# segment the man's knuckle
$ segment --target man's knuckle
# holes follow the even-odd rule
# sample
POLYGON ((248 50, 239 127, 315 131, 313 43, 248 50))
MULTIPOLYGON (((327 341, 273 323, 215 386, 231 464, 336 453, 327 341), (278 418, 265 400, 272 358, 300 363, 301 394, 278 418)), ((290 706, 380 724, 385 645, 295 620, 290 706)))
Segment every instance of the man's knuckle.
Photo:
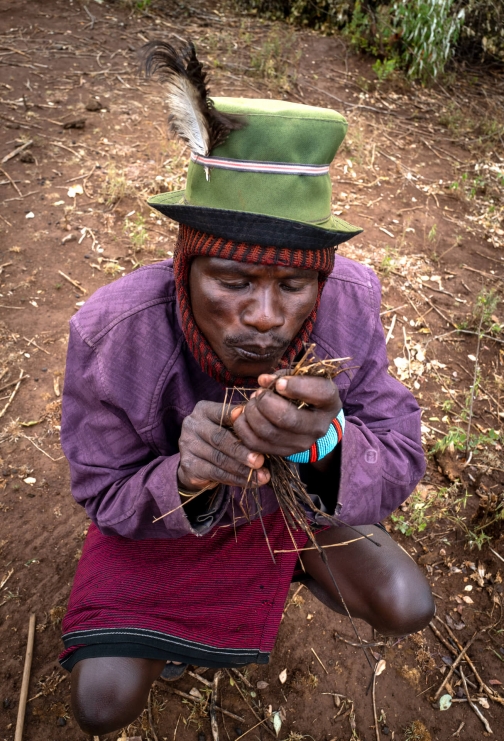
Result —
POLYGON ((212 451, 212 463, 220 469, 224 466, 227 456, 224 452, 218 449, 214 448, 212 451))
POLYGON ((223 445, 226 435, 226 431, 222 429, 213 429, 210 435, 210 441, 211 445, 215 448, 219 448, 223 445))

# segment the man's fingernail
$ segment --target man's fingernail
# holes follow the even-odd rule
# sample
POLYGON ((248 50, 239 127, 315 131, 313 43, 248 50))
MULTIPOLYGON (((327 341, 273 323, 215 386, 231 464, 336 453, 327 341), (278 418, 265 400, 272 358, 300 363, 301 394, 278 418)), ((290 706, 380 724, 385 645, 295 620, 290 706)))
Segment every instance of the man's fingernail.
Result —
POLYGON ((249 454, 247 458, 247 462, 252 466, 254 466, 256 464, 258 456, 258 454, 252 453, 250 454, 249 454))
POLYGON ((279 379, 276 384, 276 386, 277 390, 282 391, 286 389, 287 387, 287 380, 283 379, 279 379))
POLYGON ((264 470, 260 470, 257 475, 258 481, 260 484, 264 484, 268 482, 270 477, 268 472, 264 470))

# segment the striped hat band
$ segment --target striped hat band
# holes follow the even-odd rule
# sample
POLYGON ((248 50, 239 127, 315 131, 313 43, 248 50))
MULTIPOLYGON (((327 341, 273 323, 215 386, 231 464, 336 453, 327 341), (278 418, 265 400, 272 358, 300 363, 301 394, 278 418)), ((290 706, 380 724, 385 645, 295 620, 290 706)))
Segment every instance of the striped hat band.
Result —
POLYGON ((246 172, 315 176, 326 175, 329 173, 329 165, 312 165, 296 163, 288 163, 244 160, 240 160, 228 158, 210 157, 206 157, 192 153, 191 156, 192 161, 206 168, 213 168, 246 172))

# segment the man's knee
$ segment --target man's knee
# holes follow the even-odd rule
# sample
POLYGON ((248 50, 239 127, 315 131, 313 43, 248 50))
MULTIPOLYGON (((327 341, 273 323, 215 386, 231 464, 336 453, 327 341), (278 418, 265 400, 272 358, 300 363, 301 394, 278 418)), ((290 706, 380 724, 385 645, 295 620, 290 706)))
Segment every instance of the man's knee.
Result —
POLYGON ((125 695, 123 687, 108 683, 104 684, 97 682, 90 684, 86 682, 79 682, 74 692, 75 683, 72 683, 72 711, 77 722, 83 731, 92 735, 98 736, 115 731, 133 722, 141 713, 145 705, 146 697, 131 694, 125 695))
POLYGON ((72 673, 72 710, 75 718, 82 730, 89 734, 99 736, 122 728, 133 722, 140 714, 146 705, 149 689, 155 676, 146 676, 146 672, 140 669, 136 671, 135 661, 144 661, 116 658, 84 659, 77 664, 72 673))
POLYGON ((413 563, 412 568, 392 575, 390 579, 385 580, 378 592, 378 597, 375 607, 376 624, 372 623, 383 634, 395 636, 402 636, 422 630, 429 624, 435 614, 435 605, 432 593, 428 583, 423 574, 413 563))

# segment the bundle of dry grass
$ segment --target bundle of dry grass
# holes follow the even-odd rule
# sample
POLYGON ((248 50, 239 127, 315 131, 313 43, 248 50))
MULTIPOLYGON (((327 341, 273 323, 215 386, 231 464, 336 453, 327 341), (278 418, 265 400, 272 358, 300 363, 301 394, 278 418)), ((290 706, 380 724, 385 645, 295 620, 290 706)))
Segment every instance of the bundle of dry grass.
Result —
MULTIPOLYGON (((308 550, 317 550, 329 574, 338 595, 350 621, 361 648, 372 671, 373 667, 331 568, 323 546, 318 543, 308 515, 310 511, 326 520, 328 524, 336 524, 347 525, 339 517, 321 511, 315 504, 300 477, 297 465, 279 455, 268 455, 265 460, 271 474, 270 484, 276 496, 293 544, 293 551, 308 550), (307 548, 299 549, 292 534, 292 529, 300 529, 306 534, 310 544, 307 548)), ((315 355, 315 344, 310 344, 302 357, 292 370, 287 371, 287 375, 315 376, 330 379, 336 378, 339 374, 354 370, 346 365, 351 357, 321 360, 315 355)), ((250 494, 256 505, 257 513, 263 526, 263 530, 272 559, 275 561, 275 553, 272 549, 263 523, 257 490, 252 481, 253 473, 251 469, 251 484, 243 489, 242 502, 247 501, 250 494)), ((360 539, 367 539, 378 547, 378 542, 371 540, 372 535, 364 535, 356 530, 356 539, 334 545, 343 546, 360 539)), ((303 400, 295 400, 291 402, 299 409, 309 406, 303 400)), ((270 388, 274 393, 275 379, 270 388)), ((245 389, 239 389, 240 393, 245 396, 245 389)))
MULTIPOLYGON (((311 525, 307 515, 309 511, 326 519, 334 524, 334 517, 322 512, 314 503, 300 477, 297 465, 278 455, 267 455, 266 464, 271 474, 271 485, 275 494, 289 530, 294 529, 300 529, 305 532, 313 547, 320 551, 320 546, 316 543, 311 525)), ((346 366, 351 357, 321 360, 315 355, 315 343, 307 347, 302 357, 292 369, 285 373, 290 376, 312 376, 333 379, 342 373, 352 370, 346 366)), ((251 471, 251 485, 243 489, 242 501, 246 501, 250 493, 256 504, 259 517, 261 517, 260 506, 252 479, 253 471, 251 471)), ((309 406, 303 400, 292 400, 298 409, 309 406)), ((270 388, 274 393, 275 381, 270 388)), ((270 550, 273 559, 275 554, 270 550)), ((245 391, 240 389, 241 394, 245 391)))

